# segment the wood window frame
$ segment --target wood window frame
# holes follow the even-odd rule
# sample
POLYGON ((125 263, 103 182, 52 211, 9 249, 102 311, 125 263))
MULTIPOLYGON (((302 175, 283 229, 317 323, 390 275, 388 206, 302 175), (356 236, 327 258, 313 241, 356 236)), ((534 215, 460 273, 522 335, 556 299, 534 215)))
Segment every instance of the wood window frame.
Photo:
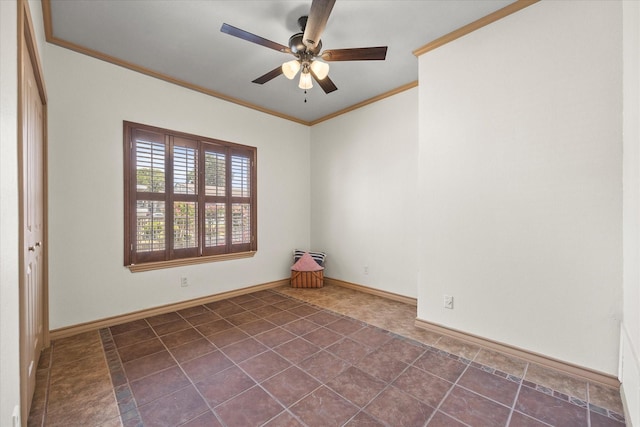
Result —
MULTIPOLYGON (((127 121, 123 121, 124 183, 124 265, 134 272, 242 258, 252 257, 257 250, 257 148, 215 139, 127 121), (144 135, 155 148, 162 147, 163 153, 157 152, 162 158, 164 173, 164 183, 155 191, 139 191, 136 149, 140 135, 144 135), (156 250, 138 250, 138 201, 164 204, 164 209, 160 214, 163 219, 156 222, 154 210, 150 210, 152 230, 158 222, 162 230, 164 247, 156 250), (197 229, 195 246, 176 249, 174 244, 175 224, 174 218, 175 202, 196 205, 196 214, 192 219, 197 229), (174 172, 176 147, 187 151, 194 150, 197 175, 193 187, 189 191, 189 182, 185 181, 185 190, 181 192, 175 190, 174 172), (224 195, 209 195, 205 177, 205 152, 209 154, 218 153, 224 160, 224 195), (205 207, 213 203, 223 206, 223 226, 220 230, 224 243, 211 246, 206 244, 205 217, 205 207), (240 204, 250 212, 241 217, 242 226, 248 218, 248 233, 240 226, 242 242, 234 242, 234 209, 240 204), (235 158, 250 164, 242 170, 243 178, 239 196, 233 192, 238 181, 232 177, 232 162, 235 158), (249 176, 243 179, 246 172, 249 176)), ((152 157, 153 164, 160 161, 152 157)), ((153 238, 149 246, 154 249, 153 238)), ((153 167, 149 173, 154 176, 153 167)))

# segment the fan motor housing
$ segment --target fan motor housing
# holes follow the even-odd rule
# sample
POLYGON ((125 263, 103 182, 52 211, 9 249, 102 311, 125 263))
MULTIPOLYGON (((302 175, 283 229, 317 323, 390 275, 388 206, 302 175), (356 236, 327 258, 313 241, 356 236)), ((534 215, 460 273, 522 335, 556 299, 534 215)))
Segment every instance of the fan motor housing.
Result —
POLYGON ((300 32, 301 33, 297 33, 290 37, 288 44, 290 49, 292 53, 296 55, 309 52, 310 53, 316 53, 321 51, 322 45, 322 41, 318 42, 314 50, 312 52, 303 42, 303 37, 304 33, 300 32))
POLYGON ((292 53, 296 54, 300 52, 304 52, 306 48, 306 47, 303 42, 303 33, 301 32, 302 33, 297 33, 291 36, 288 43, 292 53))
POLYGON ((301 32, 295 34, 290 37, 288 45, 292 53, 296 55, 305 53, 318 54, 321 50, 322 44, 321 40, 317 43, 314 49, 311 49, 304 44, 303 39, 307 21, 309 16, 301 16, 298 20, 298 24, 300 28, 301 32))

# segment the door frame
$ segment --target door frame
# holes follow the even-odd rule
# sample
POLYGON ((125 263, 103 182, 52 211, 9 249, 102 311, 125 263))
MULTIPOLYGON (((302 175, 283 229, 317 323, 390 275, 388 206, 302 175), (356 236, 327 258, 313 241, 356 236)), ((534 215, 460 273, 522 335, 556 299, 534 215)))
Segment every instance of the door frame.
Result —
POLYGON ((23 123, 25 119, 23 115, 23 107, 25 94, 23 90, 24 78, 24 68, 26 61, 30 61, 33 67, 39 94, 43 109, 42 122, 43 136, 43 183, 43 249, 42 306, 43 348, 49 347, 50 343, 49 330, 48 287, 48 176, 47 166, 48 162, 47 135, 47 97, 43 71, 38 51, 32 18, 27 0, 17 0, 18 58, 18 107, 17 112, 18 176, 19 248, 19 281, 20 305, 19 309, 20 317, 20 380, 21 424, 26 426, 29 413, 25 371, 22 350, 24 343, 24 336, 23 313, 25 309, 23 298, 25 261, 24 256, 24 200, 23 137, 23 123))

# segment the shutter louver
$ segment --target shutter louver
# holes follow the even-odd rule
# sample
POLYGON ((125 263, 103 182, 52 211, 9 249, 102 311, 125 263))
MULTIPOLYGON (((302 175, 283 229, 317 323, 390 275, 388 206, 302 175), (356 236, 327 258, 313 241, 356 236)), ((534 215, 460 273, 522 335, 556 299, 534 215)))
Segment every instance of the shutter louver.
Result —
POLYGON ((139 194, 136 204, 136 216, 135 247, 137 253, 163 252, 166 248, 165 223, 166 204, 163 199, 166 188, 165 145, 159 141, 163 139, 162 135, 143 131, 136 132, 135 151, 136 190, 139 194))
POLYGON ((244 156, 232 155, 231 159, 232 177, 232 197, 250 197, 250 184, 251 180, 250 173, 250 159, 244 156))
POLYGON ((226 207, 225 203, 207 203, 205 207, 205 246, 209 247, 226 246, 226 207))
POLYGON ((165 265, 175 265, 174 260, 184 259, 188 262, 199 257, 210 259, 228 259, 227 255, 243 257, 257 250, 256 233, 256 181, 255 170, 256 148, 133 123, 125 122, 124 148, 125 158, 125 265, 134 270, 134 265, 148 265, 150 269, 165 265))
POLYGON ((174 209, 173 217, 174 221, 174 249, 180 249, 193 248, 198 246, 198 229, 197 202, 174 202, 174 209))
POLYGON ((136 139, 136 177, 137 191, 143 192, 165 193, 165 149, 164 144, 148 141, 141 139, 136 139))
POLYGON ((166 247, 165 244, 165 202, 161 201, 138 200, 137 204, 136 239, 136 244, 137 252, 143 252, 164 251, 166 247))
POLYGON ((179 146, 175 146, 173 152, 173 168, 174 194, 186 194, 193 195, 197 194, 197 180, 198 176, 197 171, 197 151, 193 148, 179 146))
POLYGON ((220 196, 224 197, 226 193, 226 158, 225 154, 211 151, 205 151, 205 192, 206 196, 220 196))
POLYGON ((232 244, 243 244, 250 243, 251 236, 250 221, 250 205, 245 203, 234 203, 232 206, 232 244))

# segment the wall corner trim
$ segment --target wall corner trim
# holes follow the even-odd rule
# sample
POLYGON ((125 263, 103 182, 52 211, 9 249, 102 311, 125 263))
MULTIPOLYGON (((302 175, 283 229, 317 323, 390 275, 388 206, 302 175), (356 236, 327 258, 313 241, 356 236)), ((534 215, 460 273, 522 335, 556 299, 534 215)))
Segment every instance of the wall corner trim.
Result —
POLYGON ((633 427, 631 415, 629 411, 628 405, 626 404, 627 400, 627 397, 625 392, 624 383, 620 385, 620 391, 621 397, 623 404, 624 414, 623 414, 625 418, 626 427, 633 427))

